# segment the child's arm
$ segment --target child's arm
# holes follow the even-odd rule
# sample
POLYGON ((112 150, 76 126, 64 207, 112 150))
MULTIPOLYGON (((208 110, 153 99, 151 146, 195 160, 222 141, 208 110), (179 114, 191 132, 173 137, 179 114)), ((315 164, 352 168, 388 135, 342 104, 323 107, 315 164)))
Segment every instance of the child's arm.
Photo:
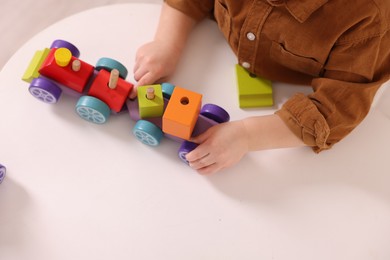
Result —
POLYGON ((201 144, 195 150, 187 154, 187 159, 191 167, 202 174, 213 173, 236 164, 247 152, 268 149, 305 146, 304 142, 296 136, 286 125, 279 116, 275 115, 252 117, 237 121, 235 121, 213 126, 203 134, 190 141, 201 144))
MULTIPOLYGON (((179 60, 189 34, 196 23, 194 19, 164 3, 162 8, 158 27, 153 41, 146 44, 140 47, 137 52, 134 70, 134 77, 137 82, 138 80, 137 86, 151 84, 163 80, 171 75, 174 71, 179 60)), ((131 93, 130 98, 135 98, 136 93, 131 93)))

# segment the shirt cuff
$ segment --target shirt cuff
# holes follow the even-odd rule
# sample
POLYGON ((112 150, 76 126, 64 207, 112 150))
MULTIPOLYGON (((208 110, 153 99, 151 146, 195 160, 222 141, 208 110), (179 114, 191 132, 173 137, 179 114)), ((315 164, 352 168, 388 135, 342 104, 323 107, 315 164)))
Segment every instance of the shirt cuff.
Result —
POLYGON ((324 150, 331 148, 332 144, 326 143, 330 133, 330 129, 325 119, 308 97, 301 93, 298 93, 291 98, 283 105, 281 109, 275 112, 286 124, 295 135, 302 139, 305 144, 312 147, 314 151, 318 153, 324 150))

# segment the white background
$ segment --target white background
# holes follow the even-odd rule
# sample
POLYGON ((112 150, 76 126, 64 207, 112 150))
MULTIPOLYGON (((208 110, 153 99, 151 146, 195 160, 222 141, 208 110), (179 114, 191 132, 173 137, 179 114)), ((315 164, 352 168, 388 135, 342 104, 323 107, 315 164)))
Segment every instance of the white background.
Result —
MULTIPOLYGON (((129 70, 128 80, 133 82, 132 73, 136 48, 152 38, 158 19, 160 5, 144 4, 127 4, 94 9, 68 18, 48 28, 25 44, 5 66, 0 75, 0 162, 8 167, 7 178, 0 186, 0 259, 12 260, 125 259, 184 259, 347 260, 390 260, 389 242, 390 236, 390 169, 388 148, 390 144, 390 94, 388 90, 382 91, 368 117, 356 130, 331 150, 317 155, 308 148, 274 150, 250 153, 235 167, 210 176, 200 176, 180 161, 176 154, 179 144, 167 139, 157 148, 150 148, 137 141, 130 133, 134 124, 126 114, 111 116, 107 124, 99 126, 80 119, 74 112, 75 98, 64 95, 56 106, 39 102, 28 93, 28 85, 20 79, 34 52, 49 46, 54 39, 61 38, 74 43, 81 51, 81 59, 93 64, 101 57, 110 57, 123 62, 129 70)), ((287 98, 297 91, 309 92, 309 88, 274 84, 275 107, 246 110, 239 109, 235 81, 234 67, 236 60, 217 28, 210 20, 199 26, 192 36, 190 43, 172 83, 202 93, 204 103, 216 103, 229 111, 233 120, 253 115, 273 113, 287 98)))

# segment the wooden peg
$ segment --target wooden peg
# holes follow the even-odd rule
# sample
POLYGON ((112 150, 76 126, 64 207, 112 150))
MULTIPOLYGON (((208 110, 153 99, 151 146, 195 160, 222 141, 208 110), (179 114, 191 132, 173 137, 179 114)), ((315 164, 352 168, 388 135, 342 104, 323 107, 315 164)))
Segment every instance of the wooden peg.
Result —
POLYGON ((150 100, 153 100, 155 97, 155 91, 153 87, 148 87, 150 88, 147 88, 146 98, 150 100))
POLYGON ((77 72, 79 71, 81 67, 81 63, 80 60, 77 59, 73 61, 72 64, 72 70, 76 72, 77 72))
POLYGON ((116 88, 119 76, 119 71, 117 69, 113 69, 110 74, 110 76, 108 86, 110 89, 114 89, 116 88))

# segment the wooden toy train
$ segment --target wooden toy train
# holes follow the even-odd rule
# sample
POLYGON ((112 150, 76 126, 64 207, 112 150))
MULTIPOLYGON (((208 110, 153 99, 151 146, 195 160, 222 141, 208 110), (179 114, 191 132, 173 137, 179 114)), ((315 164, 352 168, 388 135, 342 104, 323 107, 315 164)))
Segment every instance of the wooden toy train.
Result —
POLYGON ((50 47, 36 52, 31 61, 22 79, 30 84, 29 91, 36 98, 46 103, 56 103, 63 92, 70 91, 76 93, 79 97, 75 110, 80 117, 88 121, 98 124, 105 123, 112 113, 128 110, 131 119, 137 121, 132 131, 136 138, 143 143, 152 146, 157 146, 164 135, 182 143, 177 153, 182 161, 187 162, 185 155, 198 145, 188 141, 191 137, 201 134, 213 125, 230 121, 230 115, 222 108, 213 104, 206 104, 201 108, 202 95, 192 91, 167 83, 137 87, 138 95, 134 100, 127 98, 134 85, 126 80, 128 72, 125 66, 113 59, 107 58, 102 58, 93 66, 79 59, 80 53, 77 47, 69 42, 62 40, 55 40, 50 47))

